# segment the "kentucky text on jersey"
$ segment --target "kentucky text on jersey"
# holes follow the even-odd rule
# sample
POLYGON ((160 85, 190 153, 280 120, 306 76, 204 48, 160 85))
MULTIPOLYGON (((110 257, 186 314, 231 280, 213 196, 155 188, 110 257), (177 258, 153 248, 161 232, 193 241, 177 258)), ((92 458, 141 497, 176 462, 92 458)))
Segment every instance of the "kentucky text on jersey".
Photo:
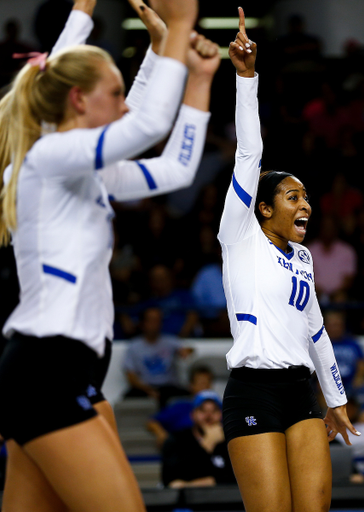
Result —
POLYGON ((184 137, 181 148, 181 152, 179 156, 179 160, 183 165, 187 165, 191 158, 195 138, 196 126, 194 125, 186 124, 184 131, 184 137))
POLYGON ((332 374, 332 376, 340 392, 340 394, 344 394, 344 389, 341 381, 341 377, 338 369, 336 365, 337 364, 333 364, 330 369, 332 374))
POLYGON ((306 271, 302 270, 295 269, 292 264, 292 263, 285 261, 284 258, 277 256, 279 264, 286 269, 291 271, 291 272, 302 276, 309 281, 313 282, 313 277, 311 273, 307 273, 306 271))

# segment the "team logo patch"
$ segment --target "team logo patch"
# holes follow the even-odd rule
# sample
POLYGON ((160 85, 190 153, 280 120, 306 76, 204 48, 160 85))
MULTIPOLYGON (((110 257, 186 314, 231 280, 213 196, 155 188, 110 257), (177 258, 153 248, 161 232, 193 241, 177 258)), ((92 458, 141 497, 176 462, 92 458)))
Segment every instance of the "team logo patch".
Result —
POLYGON ((310 262, 310 257, 307 251, 303 250, 300 250, 298 253, 298 255, 301 261, 307 264, 311 263, 310 262))
POLYGON ((211 460, 214 466, 220 468, 224 468, 225 466, 225 461, 222 456, 218 455, 211 457, 211 460))
POLYGON ((90 385, 87 388, 86 393, 88 398, 89 397, 96 396, 97 394, 97 392, 94 386, 90 385))
POLYGON ((81 395, 75 398, 80 407, 85 410, 88 410, 92 408, 92 405, 89 399, 84 395, 81 395))
POLYGON ((253 426, 257 425, 257 422, 254 416, 248 416, 244 418, 246 419, 245 420, 248 425, 249 426, 253 426))

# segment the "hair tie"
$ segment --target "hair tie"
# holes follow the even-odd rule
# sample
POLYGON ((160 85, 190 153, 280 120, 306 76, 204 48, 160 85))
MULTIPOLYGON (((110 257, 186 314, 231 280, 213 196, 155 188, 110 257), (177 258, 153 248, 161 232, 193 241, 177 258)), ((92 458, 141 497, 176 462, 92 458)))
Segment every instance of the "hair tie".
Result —
POLYGON ((27 63, 31 65, 32 66, 39 66, 39 67, 41 71, 45 71, 46 67, 46 61, 48 56, 48 52, 43 53, 37 52, 28 52, 30 53, 25 53, 23 54, 19 53, 15 53, 11 56, 16 59, 23 59, 28 58, 27 63))

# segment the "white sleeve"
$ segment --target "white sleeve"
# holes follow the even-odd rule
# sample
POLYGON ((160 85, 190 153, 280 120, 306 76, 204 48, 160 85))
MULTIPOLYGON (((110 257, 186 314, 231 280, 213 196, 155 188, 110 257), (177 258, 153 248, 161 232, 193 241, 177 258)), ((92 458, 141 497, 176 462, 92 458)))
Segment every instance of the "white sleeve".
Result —
POLYGON ((150 46, 147 51, 144 59, 133 82, 132 86, 126 98, 126 103, 130 110, 134 111, 139 109, 144 95, 145 94, 146 86, 157 63, 161 58, 161 57, 152 51, 150 46))
POLYGON ((52 56, 60 50, 69 46, 84 44, 92 31, 94 25, 91 17, 82 11, 73 9, 70 14, 65 26, 50 54, 52 56))
MULTIPOLYGON (((347 400, 339 369, 334 353, 331 341, 324 327, 322 314, 320 308, 317 298, 315 293, 312 305, 308 313, 309 341, 309 354, 314 364, 317 376, 328 407, 336 407, 345 404, 347 400)), ((312 265, 312 274, 314 274, 312 265)))
POLYGON ((257 94, 258 84, 258 77, 256 73, 254 78, 244 78, 237 75, 236 80, 237 93, 236 98, 236 112, 235 121, 236 125, 237 145, 233 177, 227 193, 218 236, 219 240, 223 243, 229 244, 236 243, 260 227, 254 214, 254 209, 261 164, 262 146, 257 94))
POLYGON ((101 175, 107 190, 112 199, 119 201, 137 199, 158 195, 189 186, 195 177, 202 155, 205 143, 205 137, 210 114, 182 104, 176 124, 165 148, 160 157, 135 161, 122 161, 102 170, 101 175))
POLYGON ((108 126, 94 129, 80 129, 54 133, 41 138, 35 145, 34 151, 35 165, 39 174, 43 177, 63 177, 67 179, 77 179, 77 176, 90 172, 90 169, 101 169, 120 160, 134 157, 154 145, 168 134, 175 119, 176 114, 179 107, 185 83, 187 72, 186 66, 174 59, 163 57, 157 64, 156 71, 151 79, 142 103, 142 108, 136 113, 128 113, 119 120, 112 123, 108 126))

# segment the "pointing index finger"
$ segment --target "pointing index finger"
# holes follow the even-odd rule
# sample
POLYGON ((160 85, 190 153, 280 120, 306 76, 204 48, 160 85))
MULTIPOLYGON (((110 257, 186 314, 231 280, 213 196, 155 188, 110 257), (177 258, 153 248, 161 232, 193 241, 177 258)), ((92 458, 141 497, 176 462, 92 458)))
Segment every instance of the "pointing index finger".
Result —
POLYGON ((244 12, 242 7, 238 7, 239 15, 239 31, 247 38, 245 26, 245 17, 244 12))

